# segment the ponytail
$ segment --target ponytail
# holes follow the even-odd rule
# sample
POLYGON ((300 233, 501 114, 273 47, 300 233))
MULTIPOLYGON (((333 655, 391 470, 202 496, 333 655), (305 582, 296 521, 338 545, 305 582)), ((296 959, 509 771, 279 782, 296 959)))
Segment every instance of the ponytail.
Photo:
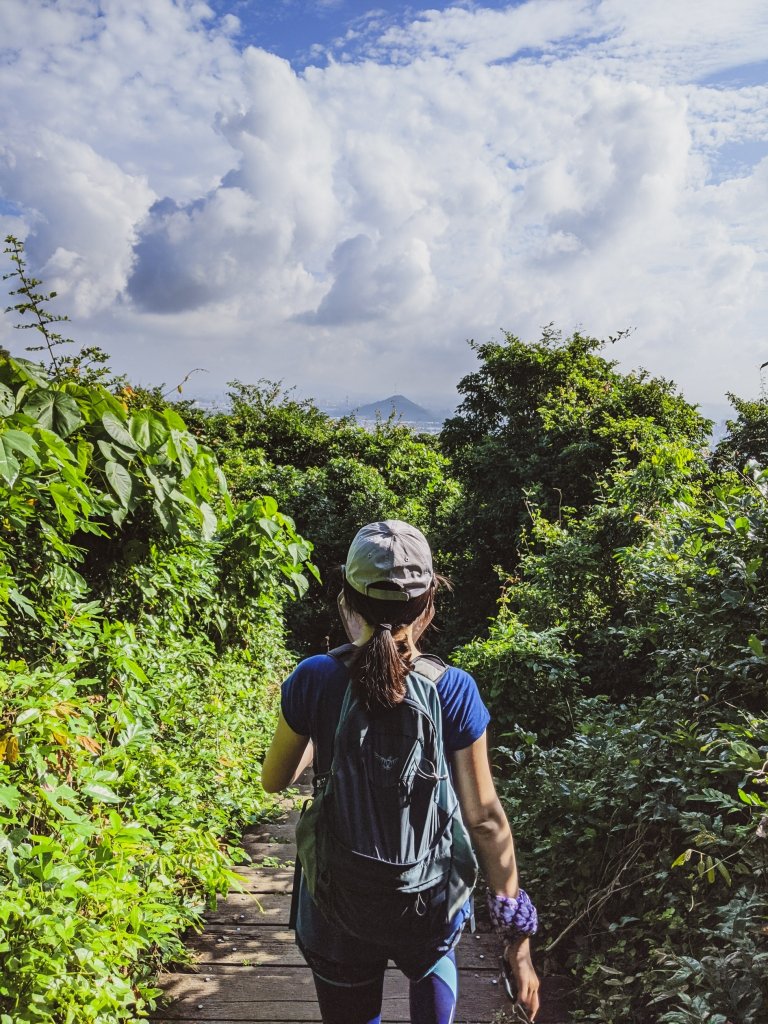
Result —
POLYGON ((344 580, 344 600, 347 605, 373 627, 373 635, 359 650, 351 665, 353 693, 369 714, 380 713, 401 703, 406 693, 406 677, 411 667, 410 647, 406 635, 406 628, 426 613, 433 613, 435 585, 426 593, 407 602, 376 599, 360 594, 344 580))

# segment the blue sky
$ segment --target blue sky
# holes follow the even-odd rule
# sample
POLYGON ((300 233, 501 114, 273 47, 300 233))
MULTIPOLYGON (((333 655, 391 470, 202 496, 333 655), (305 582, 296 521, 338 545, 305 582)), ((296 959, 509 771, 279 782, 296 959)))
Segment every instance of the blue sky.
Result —
MULTIPOLYGON (((0 5, 0 230, 24 238, 32 269, 72 318, 72 337, 108 348, 117 367, 143 383, 176 382, 195 366, 194 389, 221 392, 227 380, 280 379, 307 395, 365 401, 399 391, 426 405, 449 405, 458 379, 475 367, 467 339, 490 340, 502 329, 534 339, 545 324, 606 336, 633 329, 613 353, 625 369, 640 368, 676 380, 688 396, 712 409, 723 407, 725 391, 754 395, 768 350, 768 8, 763 0, 536 0, 371 6, 354 0, 264 2, 179 0, 1 0, 0 5)), ((17 348, 21 336, 0 320, 0 344, 17 348)))
POLYGON ((230 13, 239 19, 242 29, 237 38, 239 45, 253 45, 262 47, 289 60, 297 66, 305 66, 314 46, 330 47, 334 40, 345 33, 350 22, 365 15, 371 5, 343 0, 339 3, 326 4, 303 0, 292 2, 261 3, 244 0, 234 3, 223 0, 218 0, 210 5, 221 17, 230 13))
MULTIPOLYGON (((373 3, 362 0, 273 0, 267 3, 256 0, 214 0, 209 6, 220 17, 233 14, 241 22, 241 31, 237 37, 238 46, 252 45, 262 47, 288 60, 298 69, 308 64, 325 63, 328 55, 346 54, 350 57, 356 53, 361 39, 389 24, 401 24, 422 16, 424 11, 443 11, 449 8, 472 8, 473 4, 436 2, 428 4, 393 3, 389 0, 373 3)), ((515 5, 499 0, 492 0, 481 5, 487 9, 504 9, 515 5)))

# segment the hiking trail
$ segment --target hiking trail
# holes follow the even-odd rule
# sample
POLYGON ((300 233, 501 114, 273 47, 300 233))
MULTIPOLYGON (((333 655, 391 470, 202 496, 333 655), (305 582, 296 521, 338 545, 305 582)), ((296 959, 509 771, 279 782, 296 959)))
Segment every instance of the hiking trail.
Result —
MULTIPOLYGON (((187 943, 196 963, 161 974, 160 983, 167 1001, 153 1016, 153 1021, 191 1024, 248 1022, 254 1024, 317 1024, 321 1021, 310 970, 303 961, 288 927, 295 858, 294 830, 299 811, 288 803, 288 811, 281 821, 264 823, 245 832, 241 844, 254 863, 237 867, 246 892, 234 892, 205 915, 204 932, 190 935, 187 943)), ((459 1000, 454 1024, 506 1024, 515 1020, 499 977, 499 942, 487 923, 479 919, 475 935, 465 931, 456 953, 459 970, 459 1000)), ((391 965, 385 979, 382 1020, 387 1024, 409 1022, 408 980, 391 965)), ((542 979, 542 1006, 536 1024, 571 1024, 566 1007, 567 979, 552 977, 542 979)), ((302 786, 304 797, 310 793, 310 786, 302 786)))

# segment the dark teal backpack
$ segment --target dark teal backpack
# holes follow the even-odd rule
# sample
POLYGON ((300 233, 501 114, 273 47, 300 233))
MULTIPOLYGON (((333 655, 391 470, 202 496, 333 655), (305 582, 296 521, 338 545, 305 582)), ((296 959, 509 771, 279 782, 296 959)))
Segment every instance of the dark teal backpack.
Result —
MULTIPOLYGON (((330 771, 315 777, 315 795, 302 814, 296 832, 298 856, 310 894, 325 917, 348 933, 385 948, 421 950, 448 935, 451 922, 472 893, 477 877, 477 864, 452 785, 443 748, 441 711, 436 683, 447 668, 439 659, 422 655, 408 674, 404 701, 388 711, 370 717, 347 688, 335 736, 330 771)), ((351 645, 330 652, 348 664, 351 645)))

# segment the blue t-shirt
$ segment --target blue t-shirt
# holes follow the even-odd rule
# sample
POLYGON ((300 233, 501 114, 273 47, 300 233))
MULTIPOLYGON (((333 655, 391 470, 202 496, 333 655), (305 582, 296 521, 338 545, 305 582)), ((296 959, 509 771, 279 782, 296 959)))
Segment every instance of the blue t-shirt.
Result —
MULTIPOLYGON (((302 661, 282 686, 281 709, 286 722, 295 733, 311 737, 315 747, 315 762, 321 772, 329 769, 334 737, 349 679, 349 672, 341 660, 328 655, 317 655, 302 661)), ((471 675, 459 668, 448 667, 436 684, 441 706, 443 741, 447 756, 471 745, 483 735, 490 720, 490 715, 481 698, 475 681, 471 675)), ((373 962, 381 958, 381 951, 342 932, 326 920, 314 905, 302 878, 297 925, 297 937, 304 948, 341 963, 362 963, 373 962)), ((459 929, 468 911, 468 907, 456 925, 459 929)))
MULTIPOLYGON (((311 657, 301 662, 282 686, 282 712, 287 723, 294 732, 311 737, 314 744, 319 765, 324 765, 329 757, 349 678, 348 670, 340 659, 324 654, 311 657)), ((475 681, 471 675, 459 668, 448 667, 436 684, 442 711, 442 727, 444 747, 447 755, 469 746, 483 735, 490 720, 490 715, 481 698, 475 681)))

